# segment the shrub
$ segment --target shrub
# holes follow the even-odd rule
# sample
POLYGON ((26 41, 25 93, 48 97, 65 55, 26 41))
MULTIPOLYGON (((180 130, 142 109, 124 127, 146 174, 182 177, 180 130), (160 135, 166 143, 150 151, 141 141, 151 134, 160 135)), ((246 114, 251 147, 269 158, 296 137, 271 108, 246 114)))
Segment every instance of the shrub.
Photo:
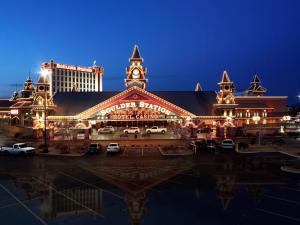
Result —
MULTIPOLYGON (((38 145, 38 149, 44 149, 45 148, 45 144, 43 143, 38 145)), ((49 146, 50 145, 46 144, 46 147, 49 148, 49 146)))
POLYGON ((18 132, 14 134, 14 138, 20 138, 21 137, 21 133, 19 132, 18 132))
POLYGON ((239 144, 238 142, 238 148, 241 149, 246 149, 250 146, 248 144, 244 142, 240 142, 239 144))
POLYGON ((61 154, 68 154, 69 152, 69 146, 68 146, 64 144, 59 144, 55 147, 60 151, 61 154))

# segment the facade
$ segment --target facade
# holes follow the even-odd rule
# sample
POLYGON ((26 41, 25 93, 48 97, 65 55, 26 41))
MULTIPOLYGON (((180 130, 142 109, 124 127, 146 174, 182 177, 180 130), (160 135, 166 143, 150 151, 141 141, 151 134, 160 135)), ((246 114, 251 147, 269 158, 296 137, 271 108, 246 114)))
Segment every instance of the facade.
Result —
POLYGON ((62 64, 56 63, 52 60, 48 63, 43 63, 41 66, 42 71, 47 74, 50 84, 50 91, 52 95, 58 92, 69 92, 73 91, 86 92, 101 92, 103 84, 102 83, 102 79, 104 72, 103 67, 96 66, 95 64, 91 67, 84 67, 62 64))
MULTIPOLYGON (((32 88, 26 80, 21 96, 14 92, 12 99, 0 102, 3 105, 10 103, 10 116, 12 120, 18 118, 21 124, 25 113, 31 116, 33 128, 37 130, 44 127, 45 116, 47 116, 46 127, 54 134, 63 129, 84 131, 86 138, 90 138, 91 131, 107 125, 118 127, 126 127, 133 126, 146 127, 155 125, 168 127, 176 133, 179 130, 198 130, 204 128, 210 128, 215 131, 216 136, 228 135, 227 127, 234 131, 229 134, 234 135, 235 129, 246 127, 263 127, 277 130, 286 111, 287 96, 265 96, 266 90, 262 85, 257 75, 254 76, 249 88, 242 93, 235 93, 235 85, 226 71, 223 72, 219 86, 219 91, 207 91, 202 89, 201 84, 197 83, 195 90, 187 91, 147 91, 147 70, 143 65, 143 59, 140 55, 138 47, 136 45, 129 60, 130 64, 126 69, 125 90, 120 92, 112 91, 99 92, 83 89, 71 91, 69 82, 66 89, 60 88, 56 91, 59 86, 50 86, 60 75, 60 66, 52 61, 48 64, 44 64, 43 68, 53 68, 51 75, 45 76, 38 81, 36 88, 32 88)), ((68 79, 73 80, 74 76, 70 74, 71 69, 65 69, 69 71, 68 79)), ((71 139, 77 137, 71 135, 71 139)))

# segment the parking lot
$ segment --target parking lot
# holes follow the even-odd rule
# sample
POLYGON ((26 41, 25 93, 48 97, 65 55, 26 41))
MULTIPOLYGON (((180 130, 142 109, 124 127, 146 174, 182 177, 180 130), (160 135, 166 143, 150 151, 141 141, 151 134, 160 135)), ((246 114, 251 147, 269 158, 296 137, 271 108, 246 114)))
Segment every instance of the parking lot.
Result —
POLYGON ((91 140, 115 140, 134 139, 176 139, 178 138, 178 134, 176 134, 172 131, 167 131, 166 133, 162 134, 147 134, 146 132, 146 128, 141 128, 140 126, 140 133, 138 134, 129 134, 125 135, 123 131, 127 128, 113 128, 116 130, 112 133, 98 133, 96 129, 92 129, 91 136, 91 140))

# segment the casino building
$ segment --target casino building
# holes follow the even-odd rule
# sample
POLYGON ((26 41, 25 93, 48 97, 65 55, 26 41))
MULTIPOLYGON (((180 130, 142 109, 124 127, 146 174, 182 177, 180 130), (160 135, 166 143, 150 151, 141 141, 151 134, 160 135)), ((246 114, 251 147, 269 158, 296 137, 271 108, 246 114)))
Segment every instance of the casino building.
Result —
MULTIPOLYGON (((53 94, 50 87, 55 75, 49 76, 45 75, 41 76, 35 87, 29 77, 25 83, 20 97, 18 92, 14 93, 11 99, 0 99, 0 112, 2 106, 9 112, 8 116, 12 124, 26 125, 26 118, 30 117, 32 128, 36 130, 43 129, 45 116, 47 129, 53 131, 65 128, 75 131, 84 129, 87 139, 91 130, 108 125, 119 127, 137 126, 142 127, 156 125, 184 129, 191 129, 211 128, 218 131, 217 135, 222 136, 227 128, 235 129, 250 126, 262 126, 277 129, 280 122, 286 111, 287 96, 265 96, 266 91, 257 75, 254 76, 248 89, 241 93, 236 93, 235 85, 225 70, 222 74, 218 91, 208 91, 202 90, 201 85, 197 84, 195 90, 189 91, 147 91, 147 68, 143 66, 143 59, 140 55, 139 49, 136 45, 129 60, 130 64, 126 69, 125 90, 120 92, 114 91, 79 91, 75 89, 67 91, 58 91, 53 94)), ((57 64, 50 62, 50 68, 57 68, 57 64)), ((41 68, 49 68, 48 64, 43 64, 41 68)))
POLYGON ((48 77, 50 84, 50 91, 53 96, 57 92, 69 92, 73 91, 86 92, 102 92, 102 79, 104 72, 103 67, 96 66, 96 61, 92 67, 85 67, 70 65, 55 63, 54 60, 51 60, 50 63, 46 62, 41 65, 41 69, 48 77))

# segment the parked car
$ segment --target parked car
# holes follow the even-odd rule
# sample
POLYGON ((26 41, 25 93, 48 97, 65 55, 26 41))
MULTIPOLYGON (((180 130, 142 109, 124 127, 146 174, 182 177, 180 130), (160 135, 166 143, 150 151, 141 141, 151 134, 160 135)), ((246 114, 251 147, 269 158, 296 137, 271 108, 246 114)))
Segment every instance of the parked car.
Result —
POLYGON ((98 133, 107 133, 112 134, 115 130, 113 126, 105 126, 105 127, 98 129, 98 133))
POLYGON ((116 153, 120 152, 120 147, 118 143, 110 143, 107 147, 106 151, 108 152, 106 153, 116 153))
POLYGON ((99 154, 101 151, 101 145, 97 143, 91 143, 88 148, 87 154, 93 155, 94 154, 99 154))
POLYGON ((222 149, 234 149, 235 148, 235 144, 233 140, 231 139, 226 139, 224 140, 223 140, 221 145, 222 149))
POLYGON ((167 128, 159 128, 158 126, 154 126, 148 129, 146 129, 146 133, 150 134, 153 133, 160 133, 165 134, 167 132, 167 128))
POLYGON ((140 133, 140 129, 137 127, 131 127, 127 129, 126 129, 123 131, 125 135, 126 134, 139 134, 140 133))
POLYGON ((217 144, 215 140, 207 140, 206 143, 206 148, 209 150, 213 151, 217 149, 217 144))
POLYGON ((27 144, 23 143, 17 143, 11 146, 3 147, 0 148, 0 152, 4 153, 5 154, 15 154, 26 155, 30 155, 35 153, 35 148, 27 146, 27 144))
POLYGON ((192 142, 191 145, 194 149, 195 147, 197 152, 199 151, 203 151, 206 150, 206 140, 204 139, 199 139, 197 140, 192 142))

